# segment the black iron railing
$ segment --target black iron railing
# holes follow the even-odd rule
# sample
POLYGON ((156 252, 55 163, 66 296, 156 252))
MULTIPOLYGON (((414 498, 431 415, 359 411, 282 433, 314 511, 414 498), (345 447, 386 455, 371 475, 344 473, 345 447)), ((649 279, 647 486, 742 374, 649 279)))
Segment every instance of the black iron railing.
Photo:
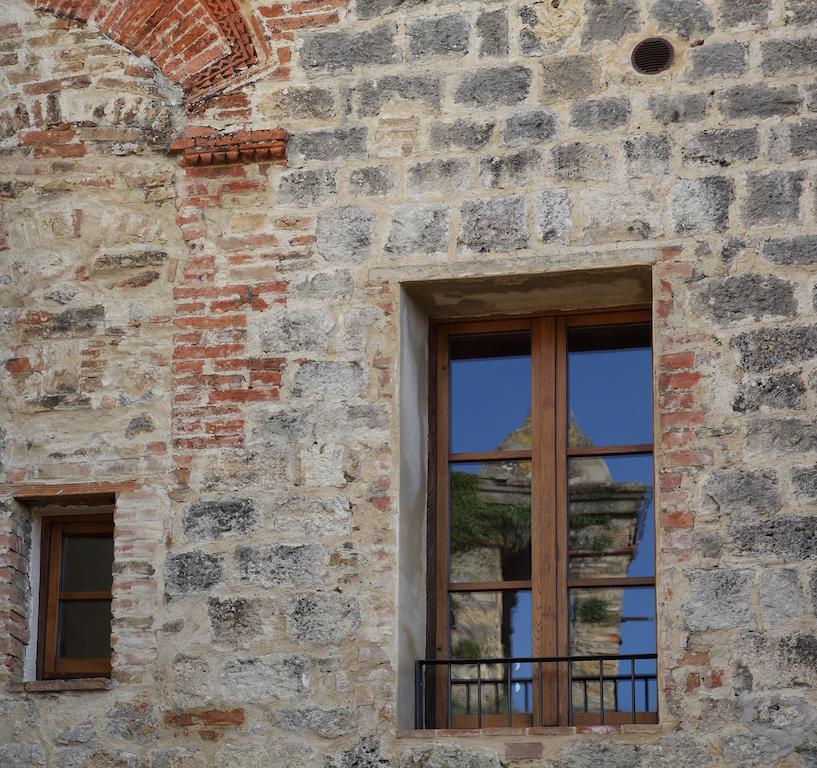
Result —
POLYGON ((415 719, 417 728, 480 728, 489 726, 607 724, 657 722, 657 689, 656 654, 421 660, 416 663, 415 719))

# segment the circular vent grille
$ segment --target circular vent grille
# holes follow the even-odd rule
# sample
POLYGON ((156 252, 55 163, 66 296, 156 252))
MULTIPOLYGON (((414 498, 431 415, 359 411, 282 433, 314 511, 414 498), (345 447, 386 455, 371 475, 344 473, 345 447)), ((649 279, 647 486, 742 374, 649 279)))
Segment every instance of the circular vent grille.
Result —
POLYGON ((653 75, 665 71, 672 65, 674 58, 674 49, 670 42, 662 38, 650 38, 639 43, 634 49, 631 57, 633 66, 639 73, 653 75))

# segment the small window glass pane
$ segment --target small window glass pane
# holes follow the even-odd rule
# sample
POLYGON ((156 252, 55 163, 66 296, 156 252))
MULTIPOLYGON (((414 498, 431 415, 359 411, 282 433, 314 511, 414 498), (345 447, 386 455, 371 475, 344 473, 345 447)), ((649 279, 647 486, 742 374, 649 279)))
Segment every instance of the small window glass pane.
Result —
POLYGON ((531 579, 531 461, 495 461, 480 463, 463 462, 450 465, 450 580, 455 583, 476 582, 526 581, 531 579))
POLYGON ((569 577, 573 579, 655 575, 653 471, 652 455, 639 454, 628 456, 575 458, 568 461, 569 577))
POLYGON ((105 659, 110 657, 111 611, 111 602, 105 600, 87 601, 61 601, 59 607, 58 642, 58 657, 66 659, 105 659))
POLYGON ((113 558, 113 538, 109 535, 78 535, 68 534, 63 536, 62 547, 62 567, 61 590, 66 592, 87 591, 110 591, 112 586, 113 558))
POLYGON ((530 411, 531 395, 531 341, 529 332, 503 333, 454 336, 450 340, 450 449, 452 453, 504 450, 529 450, 531 446, 530 411))
POLYGON ((568 363, 569 443, 570 447, 589 446, 651 444, 653 440, 652 415, 652 356, 649 324, 571 328, 568 333, 568 363))

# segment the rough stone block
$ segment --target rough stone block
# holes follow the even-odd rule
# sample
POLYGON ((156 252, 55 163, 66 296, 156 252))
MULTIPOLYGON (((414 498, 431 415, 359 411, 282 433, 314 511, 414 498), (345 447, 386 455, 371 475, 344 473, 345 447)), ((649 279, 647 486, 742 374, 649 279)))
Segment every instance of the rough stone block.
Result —
POLYGON ((283 204, 314 204, 326 201, 334 197, 337 191, 334 171, 324 169, 320 170, 299 170, 283 174, 279 182, 278 193, 279 202, 283 204))
POLYGON ((628 176, 637 178, 656 175, 661 176, 669 173, 670 167, 671 145, 669 137, 665 134, 640 134, 623 141, 623 147, 628 176))
POLYGON ((721 22, 724 26, 729 28, 746 25, 763 27, 767 26, 772 5, 772 0, 754 0, 748 4, 745 0, 719 0, 719 9, 721 22))
POLYGON ((817 264, 817 236, 801 236, 769 239, 763 243, 763 256, 773 262, 786 265, 808 265, 817 264))
POLYGON ((118 701, 108 712, 106 716, 106 731, 109 736, 127 741, 143 744, 150 743, 158 736, 158 725, 155 718, 153 705, 147 701, 118 701))
POLYGON ((308 684, 309 674, 316 666, 316 662, 311 658, 292 654, 272 654, 267 656, 233 659, 227 662, 222 670, 221 681, 226 701, 267 705, 271 699, 289 703, 298 703, 303 701, 309 690, 308 684))
POLYGON ((471 161, 461 158, 451 158, 418 163, 408 168, 407 176, 407 190, 411 195, 439 194, 449 194, 466 190, 470 186, 471 168, 471 161))
POLYGON ((683 124, 702 120, 707 114, 709 99, 709 94, 696 94, 668 95, 650 96, 647 106, 655 121, 663 125, 683 124))
POLYGON ((383 24, 376 27, 360 31, 346 29, 326 32, 308 33, 304 35, 300 55, 301 64, 307 73, 312 74, 348 71, 358 67, 389 64, 399 61, 400 52, 394 41, 396 30, 395 25, 383 24))
POLYGON ((332 318, 324 309, 304 308, 297 309, 281 308, 273 308, 263 314, 259 324, 259 338, 262 350, 283 355, 290 352, 323 352, 327 348, 335 324, 332 318))
POLYGON ((370 259, 374 221, 371 211, 352 206, 324 209, 319 213, 317 221, 316 244, 318 253, 329 261, 360 264, 370 259))
POLYGON ((609 178, 611 171, 611 159, 609 149, 603 145, 580 142, 575 142, 555 147, 551 153, 554 177, 567 181, 580 181, 603 180, 609 178))
POLYGON ((385 196, 391 194, 395 187, 395 171, 389 166, 382 165, 380 166, 371 166, 358 168, 352 171, 349 178, 349 189, 352 194, 368 196, 385 196))
POLYGON ((525 199, 518 197, 508 197, 483 200, 464 201, 460 210, 462 229, 459 240, 461 244, 473 251, 481 252, 500 251, 512 251, 528 247, 529 235, 525 199))
POLYGON ((796 467, 792 468, 790 477, 795 493, 800 496, 809 500, 817 500, 817 466, 809 467, 796 467))
POLYGON ((626 97, 614 97, 606 99, 574 102, 571 107, 571 114, 570 125, 578 130, 589 133, 610 130, 624 126, 628 123, 630 115, 630 102, 626 97))
POLYGON ((258 514, 252 499, 227 499, 223 500, 194 502, 185 508, 182 522, 182 526, 185 536, 192 540, 217 539, 230 534, 246 534, 255 529, 259 523, 258 514))
MULTIPOLYGON (((455 768, 499 768, 502 764, 495 752, 484 751, 480 752, 472 751, 453 743, 437 743, 408 748, 401 752, 399 760, 399 768, 455 768)), ((332 766, 332 768, 341 768, 341 766, 332 766)))
POLYGON ((756 127, 741 129, 714 129, 701 131, 690 136, 682 148, 682 154, 685 164, 693 166, 716 166, 727 167, 736 163, 744 163, 756 159, 759 154, 759 135, 756 127))
POLYGON ((198 551, 169 556, 166 562, 164 578, 165 584, 165 594, 172 596, 180 596, 205 592, 221 581, 223 570, 223 558, 218 555, 213 555, 198 551))
POLYGON ((781 76, 813 72, 817 64, 817 37, 805 38, 788 37, 764 41, 761 46, 763 74, 769 76, 781 76))
POLYGON ((454 98, 456 103, 475 108, 494 108, 500 106, 512 106, 526 100, 530 89, 532 74, 528 68, 516 64, 516 66, 487 68, 463 75, 455 91, 454 98))
POLYGON ((541 154, 535 149, 530 148, 521 150, 513 154, 481 158, 479 164, 479 176, 484 187, 515 190, 522 186, 529 184, 541 176, 541 154))
POLYGON ((346 464, 346 449, 344 444, 317 442, 299 452, 302 485, 313 488, 328 488, 332 487, 341 488, 345 487, 351 478, 345 470, 346 464))
POLYGON ((817 22, 817 6, 810 0, 785 0, 785 13, 787 23, 798 25, 810 25, 817 22))
POLYGON ((378 116, 387 106, 400 105, 410 105, 414 114, 419 104, 432 113, 439 112, 442 90, 442 85, 439 77, 431 76, 390 75, 360 82, 354 87, 354 99, 357 105, 357 112, 362 117, 378 116))
POLYGON ((358 18, 363 19, 369 19, 394 12, 395 11, 409 9, 425 4, 426 0, 357 0, 356 5, 356 10, 358 18))
POLYGON ((291 393, 296 397, 313 397, 320 400, 329 399, 335 402, 346 399, 363 397, 369 384, 369 368, 357 362, 323 361, 308 361, 299 367, 295 374, 291 393))
POLYGON ((210 623, 212 639, 218 644, 236 647, 241 647, 260 634, 262 618, 255 602, 245 598, 224 598, 210 597, 208 601, 208 615, 210 623))
POLYGON ((461 149, 466 150, 477 150, 482 148, 490 141, 495 125, 492 121, 484 122, 462 119, 449 123, 435 123, 430 127, 429 142, 432 149, 439 150, 461 149))
POLYGON ((508 55, 509 49, 509 25, 506 9, 498 9, 491 11, 486 11, 477 16, 476 30, 479 41, 479 56, 484 57, 503 57, 508 55))
POLYGON ((764 118, 796 114, 799 110, 803 100, 797 87, 792 85, 776 86, 770 86, 764 83, 734 86, 723 91, 719 96, 719 106, 722 113, 728 118, 742 119, 749 118, 764 118))
POLYGON ((515 113, 507 118, 501 132, 502 142, 508 146, 518 146, 546 141, 554 137, 557 130, 557 117, 551 110, 527 110, 515 113))
POLYGON ((817 357, 817 326, 795 326, 780 328, 770 327, 741 334, 732 340, 731 347, 739 353, 741 366, 749 370, 764 371, 784 365, 810 360, 817 357))
POLYGON ((780 374, 757 380, 748 381, 741 386, 733 402, 733 410, 737 412, 752 412, 765 408, 774 410, 781 409, 800 409, 803 405, 803 396, 806 389, 799 372, 780 374))
POLYGON ((582 99, 599 92, 603 88, 600 59, 595 54, 581 54, 577 55, 552 57, 543 60, 541 65, 542 81, 541 98, 544 104, 567 99, 582 99))
POLYGON ((318 161, 331 161, 343 159, 358 159, 366 157, 367 147, 367 128, 339 128, 297 133, 292 136, 288 143, 288 154, 291 162, 318 161))
POLYGON ((449 213, 446 205, 405 205, 397 208, 394 213, 388 238, 384 249, 391 259, 418 254, 427 255, 446 252, 449 236, 449 213))
POLYGON ((656 0, 651 7, 651 14, 658 24, 660 32, 674 32, 683 37, 690 39, 705 37, 714 30, 711 12, 703 0, 656 0))
POLYGON ((453 14, 448 16, 427 18, 409 22, 407 26, 408 49, 410 59, 418 59, 434 56, 464 56, 468 51, 470 32, 470 25, 465 15, 453 14))
POLYGON ((722 43, 710 43, 690 49, 687 70, 686 79, 695 82, 713 77, 737 77, 743 74, 748 66, 748 44, 736 42, 726 42, 722 43))
POLYGON ((787 569, 764 569, 759 579, 760 587, 760 604, 763 623, 767 629, 797 621, 803 615, 803 598, 798 571, 787 569))
POLYGON ((46 764, 45 755, 40 745, 20 742, 14 742, 12 743, 0 744, 0 765, 9 768, 45 768, 46 764))
POLYGON ((318 592, 307 596, 298 597, 289 604, 287 611, 287 632, 290 637, 300 643, 322 645, 335 644, 354 635, 361 624, 361 611, 357 599, 343 594, 318 592))
POLYGON ((572 228, 572 206, 569 193, 563 189, 540 191, 533 196, 532 201, 534 222, 537 236, 542 242, 569 242, 572 228))
POLYGON ((330 88, 311 86, 298 87, 289 85, 287 89, 271 94, 269 102, 263 102, 258 106, 264 115, 279 117, 285 116, 289 119, 330 119, 336 115, 335 94, 330 88))
POLYGON ((817 119, 812 118, 793 123, 784 123, 771 127, 769 138, 769 151, 770 159, 781 161, 793 159, 817 158, 817 119))
POLYGON ((724 469, 713 472, 703 483, 703 506, 710 509, 716 516, 726 516, 734 520, 750 521, 776 514, 781 509, 781 500, 777 472, 773 469, 754 470, 734 469, 724 469))
POLYGON ((627 34, 638 32, 641 27, 639 4, 636 0, 590 0, 584 4, 585 21, 582 33, 582 40, 585 44, 602 41, 617 41, 627 34))
POLYGON ((241 581, 264 587, 285 586, 306 587, 318 585, 320 578, 320 573, 327 560, 325 548, 317 544, 297 545, 241 546, 235 550, 235 559, 238 577, 241 581))
POLYGON ((719 570, 697 570, 690 573, 691 595, 685 606, 685 620, 690 631, 697 632, 703 631, 754 627, 755 623, 752 602, 752 588, 755 572, 748 570, 717 569, 719 570))
POLYGON ((599 741, 582 739, 569 742, 560 750, 560 764, 570 768, 592 768, 600 766, 607 768, 635 768, 639 767, 638 752, 635 746, 611 741, 599 741))
POLYGON ((797 312, 794 284, 770 275, 743 274, 729 277, 715 277, 702 281, 697 288, 698 296, 698 304, 702 312, 718 322, 733 322, 751 317, 757 319, 764 317, 793 317, 797 312))
POLYGON ((340 269, 335 271, 319 273, 305 276, 292 287, 294 294, 300 298, 313 299, 324 299, 328 298, 335 299, 345 299, 352 295, 353 287, 353 279, 350 269, 340 269))
POLYGON ((733 525, 730 531, 730 537, 737 552, 748 555, 763 555, 794 560, 808 560, 817 559, 817 517, 801 517, 785 515, 760 523, 733 525))
POLYGON ((670 205, 674 230, 679 234, 688 235, 722 231, 727 228, 730 207, 734 199, 734 188, 732 180, 724 177, 708 177, 699 179, 681 181, 672 188, 670 205))
POLYGON ((297 534, 308 537, 316 536, 323 537, 334 534, 350 534, 352 527, 352 514, 349 499, 343 496, 330 497, 325 499, 307 496, 289 496, 273 504, 271 511, 271 518, 274 530, 284 532, 293 531, 297 534))
POLYGON ((763 453, 770 457, 776 457, 788 455, 799 455, 817 449, 817 422, 811 419, 791 417, 781 418, 762 418, 758 417, 751 421, 747 432, 746 447, 747 451, 754 454, 763 453))
POLYGON ((800 202, 806 175, 804 171, 774 171, 768 174, 754 173, 747 176, 747 193, 743 208, 744 221, 748 226, 757 225, 796 222, 800 215, 800 202))
POLYGON ((580 235, 581 244, 610 243, 638 240, 659 236, 663 230, 663 200, 652 189, 631 187, 615 192, 593 189, 581 190, 578 195, 579 219, 585 222, 580 235))
POLYGON ((274 719, 276 724, 285 731, 294 732, 299 732, 305 729, 313 732, 322 738, 334 739, 354 732, 360 720, 360 710, 352 707, 339 707, 331 709, 322 709, 316 708, 280 710, 274 713, 274 719))

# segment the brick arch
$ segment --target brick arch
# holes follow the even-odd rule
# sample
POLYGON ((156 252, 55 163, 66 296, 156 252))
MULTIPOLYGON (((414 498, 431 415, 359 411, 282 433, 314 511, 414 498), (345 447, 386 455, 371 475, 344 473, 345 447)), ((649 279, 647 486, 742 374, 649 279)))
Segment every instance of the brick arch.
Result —
POLYGON ((148 56, 171 82, 183 88, 189 106, 217 93, 263 63, 268 53, 261 28, 253 14, 243 12, 238 0, 27 0, 35 9, 93 25, 104 34, 137 56, 148 56))

